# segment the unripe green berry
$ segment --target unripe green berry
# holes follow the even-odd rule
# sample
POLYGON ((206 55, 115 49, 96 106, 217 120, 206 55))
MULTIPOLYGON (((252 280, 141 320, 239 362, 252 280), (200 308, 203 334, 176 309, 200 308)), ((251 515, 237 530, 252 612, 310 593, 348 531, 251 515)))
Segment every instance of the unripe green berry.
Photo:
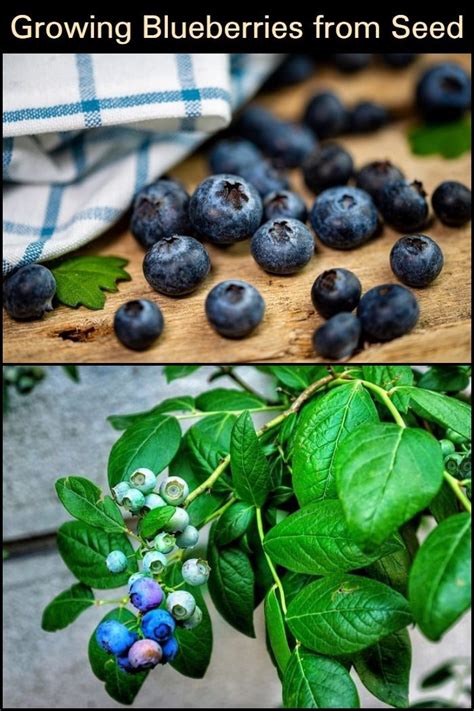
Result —
POLYGON ((123 497, 122 503, 123 507, 130 511, 132 513, 138 513, 142 508, 145 502, 145 498, 142 492, 135 488, 130 488, 127 492, 123 497))
POLYGON ((176 537, 176 545, 180 548, 184 549, 193 547, 198 544, 199 538, 199 530, 195 527, 191 525, 187 525, 183 532, 178 534, 176 537))
POLYGON ((126 495, 130 488, 129 482, 121 481, 116 486, 112 487, 112 495, 116 502, 120 505, 122 505, 124 496, 126 495))
POLYGON ((149 469, 145 468, 141 468, 134 471, 129 478, 131 486, 139 490, 145 495, 151 493, 155 487, 156 483, 156 475, 149 469))
POLYGON ((456 431, 452 429, 447 429, 446 432, 446 438, 453 442, 453 443, 461 445, 461 444, 465 444, 470 441, 469 440, 456 431))
POLYGON ((161 507, 166 506, 166 502, 157 494, 152 492, 145 497, 144 509, 149 511, 161 507))
POLYGON ((183 532, 189 524, 189 515, 185 509, 181 508, 176 508, 175 512, 171 518, 163 527, 164 530, 168 532, 183 532))
POLYGON ((174 548, 176 544, 174 536, 170 534, 165 532, 161 532, 154 538, 153 544, 156 550, 164 554, 170 553, 174 548))
POLYGON ((160 494, 165 501, 170 505, 178 506, 184 502, 189 493, 189 487, 186 481, 180 477, 176 476, 170 476, 161 483, 160 490, 160 494))
POLYGON ((192 594, 186 591, 179 590, 169 594, 166 603, 167 610, 176 620, 180 621, 189 619, 194 613, 196 606, 196 602, 192 594))
POLYGON ((202 611, 197 605, 191 617, 181 622, 182 627, 188 630, 194 629, 202 622, 203 616, 202 611))
POLYGON ((443 457, 446 457, 451 454, 455 452, 455 446, 453 442, 451 440, 447 439, 443 439, 439 441, 443 457))
POLYGON ((192 586, 199 586, 205 584, 209 578, 211 568, 206 561, 201 559, 194 558, 186 560, 184 563, 181 570, 182 576, 186 583, 192 586))
POLYGON ((166 567, 168 562, 166 558, 162 553, 155 551, 151 551, 146 553, 143 559, 143 568, 145 571, 149 571, 154 574, 160 574, 166 567))
POLYGON ((127 569, 128 564, 127 557, 121 550, 112 550, 108 555, 105 562, 107 567, 110 572, 115 573, 120 573, 127 569))

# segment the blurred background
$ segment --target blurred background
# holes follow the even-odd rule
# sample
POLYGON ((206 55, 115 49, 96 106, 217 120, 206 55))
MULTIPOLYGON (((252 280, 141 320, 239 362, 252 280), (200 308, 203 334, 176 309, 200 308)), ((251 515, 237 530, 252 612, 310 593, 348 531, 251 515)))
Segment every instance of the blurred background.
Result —
MULTIPOLYGON (((4 557, 3 706, 11 708, 111 708, 120 706, 108 697, 90 669, 87 658, 87 644, 92 631, 103 615, 103 610, 91 608, 69 627, 54 634, 43 632, 40 627, 42 610, 52 598, 75 581, 57 553, 55 535, 58 526, 69 517, 55 496, 54 483, 58 477, 72 474, 89 477, 105 488, 107 459, 111 446, 120 434, 105 420, 108 415, 146 410, 165 398, 183 394, 195 395, 209 388, 208 377, 216 369, 204 367, 191 376, 167 384, 161 366, 80 366, 78 382, 74 382, 60 366, 44 367, 45 376, 28 395, 10 393, 8 413, 4 417, 4 471, 3 522, 4 557)), ((182 676, 167 666, 150 675, 134 702, 136 708, 276 708, 281 706, 281 686, 265 647, 262 606, 256 612, 257 640, 249 639, 226 624, 210 607, 214 629, 214 649, 211 663, 204 680, 193 680, 182 676)), ((470 655, 470 617, 466 616, 437 644, 429 643, 416 632, 411 632, 413 644, 412 703, 432 696, 449 698, 453 686, 448 683, 434 694, 419 690, 420 679, 445 660, 470 655)), ((265 393, 269 388, 267 377, 248 366, 237 371, 253 385, 265 393)), ((384 707, 360 687, 362 708, 380 708, 384 707)), ((236 387, 229 379, 218 380, 219 387, 236 387)))

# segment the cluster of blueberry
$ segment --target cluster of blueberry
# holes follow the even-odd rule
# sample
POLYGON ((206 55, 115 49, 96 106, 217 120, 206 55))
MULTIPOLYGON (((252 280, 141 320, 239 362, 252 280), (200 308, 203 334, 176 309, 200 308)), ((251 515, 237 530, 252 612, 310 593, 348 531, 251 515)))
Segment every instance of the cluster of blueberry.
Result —
POLYGON ((3 370, 3 380, 4 386, 13 386, 19 394, 26 394, 32 391, 38 382, 42 380, 45 374, 43 368, 36 366, 6 366, 3 370))
POLYGON ((466 488, 466 493, 469 499, 471 499, 471 484, 467 482, 471 477, 471 453, 470 442, 461 435, 452 429, 447 429, 445 435, 445 439, 440 440, 440 444, 444 460, 445 469, 454 477, 465 482, 466 488))
MULTIPOLYGON (((134 514, 145 514, 153 509, 169 505, 176 506, 175 513, 159 533, 140 550, 142 557, 142 570, 131 575, 128 582, 130 603, 138 610, 138 617, 133 630, 117 620, 106 620, 97 627, 96 637, 98 644, 107 652, 115 655, 121 670, 131 673, 142 671, 172 661, 178 653, 179 646, 174 634, 178 625, 190 631, 202 622, 203 614, 192 594, 185 590, 171 590, 167 596, 154 576, 159 579, 169 562, 166 555, 172 553, 176 546, 182 549, 193 548, 199 541, 199 530, 189 524, 189 516, 184 508, 179 507, 185 500, 189 492, 188 484, 181 478, 176 476, 167 477, 158 487, 156 474, 146 468, 140 468, 133 472, 128 479, 117 484, 112 490, 115 501, 134 514)), ((184 582, 190 586, 199 586, 205 584, 209 578, 210 568, 207 561, 192 557, 182 564, 181 573, 184 582)), ((107 568, 113 573, 121 573, 128 568, 127 556, 119 549, 110 552, 106 559, 107 568)))

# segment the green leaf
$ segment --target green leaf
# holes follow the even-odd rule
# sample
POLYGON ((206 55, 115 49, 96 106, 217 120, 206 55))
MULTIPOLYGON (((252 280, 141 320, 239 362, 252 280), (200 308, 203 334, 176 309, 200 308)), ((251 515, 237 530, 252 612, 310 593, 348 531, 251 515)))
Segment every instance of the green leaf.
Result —
POLYGON ((139 421, 155 415, 176 412, 192 412, 195 408, 194 398, 190 396, 179 396, 174 398, 170 398, 163 401, 158 405, 150 410, 126 415, 110 415, 107 419, 115 430, 120 430, 127 429, 139 421))
POLYGON ((316 581, 305 588, 297 595, 288 607, 287 622, 293 634, 303 645, 316 652, 329 655, 353 653, 372 645, 379 640, 398 630, 407 626, 412 621, 407 601, 403 596, 379 582, 358 576, 343 574, 335 574, 316 581))
POLYGON ((296 647, 286 668, 283 681, 283 702, 285 708, 359 708, 360 704, 357 690, 354 683, 345 667, 336 660, 316 655, 301 647, 296 647))
POLYGON ((243 551, 236 547, 219 548, 215 545, 214 538, 215 526, 211 530, 208 548, 208 559, 211 570, 208 586, 213 603, 220 614, 230 625, 249 637, 255 637, 253 622, 254 598, 254 574, 248 557, 243 551))
POLYGON ((64 371, 68 376, 69 378, 75 382, 79 382, 79 375, 78 366, 74 365, 63 365, 62 367, 64 371))
POLYGON ((468 118, 463 118, 458 121, 440 124, 423 124, 410 129, 408 136, 410 147, 413 153, 417 155, 431 155, 438 154, 448 159, 457 158, 470 150, 471 146, 471 124, 468 118))
POLYGON ((134 470, 140 467, 147 467, 157 474, 162 471, 171 462, 179 447, 181 436, 181 431, 178 423, 175 418, 159 414, 158 415, 139 421, 126 430, 112 447, 109 457, 108 466, 108 481, 111 488, 121 481, 126 479, 134 470))
POLYGON ((175 636, 178 642, 180 650, 176 658, 171 664, 174 669, 183 675, 194 678, 203 678, 210 662, 213 642, 211 621, 208 610, 200 589, 186 585, 182 589, 192 593, 196 600, 196 603, 203 613, 203 619, 199 626, 191 630, 187 630, 177 626, 175 636))
MULTIPOLYGON (((411 366, 402 366, 379 365, 375 366, 362 366, 362 374, 364 379, 377 385, 388 391, 403 385, 410 386, 414 384, 414 374, 411 366)), ((392 399, 396 407, 402 411, 406 411, 407 399, 400 394, 394 392, 392 399)))
POLYGON ((251 418, 248 412, 244 412, 238 418, 233 428, 230 451, 233 482, 238 496, 249 503, 259 507, 265 502, 272 485, 270 468, 257 435, 251 418))
POLYGON ((452 429, 459 434, 467 439, 471 439, 471 408, 468 404, 449 396, 415 387, 402 387, 399 392, 408 394, 410 397, 410 406, 418 416, 431 422, 435 422, 443 427, 452 429))
POLYGON ((118 291, 116 282, 120 280, 130 281, 131 277, 123 268, 129 261, 120 257, 106 256, 79 256, 66 259, 55 266, 50 267, 56 282, 56 298, 65 305, 72 307, 83 305, 90 309, 103 309, 105 302, 105 296, 104 291, 114 292, 118 291))
POLYGON ((163 506, 149 511, 139 523, 139 531, 141 536, 148 539, 156 535, 165 526, 175 513, 175 507, 171 506, 163 506))
POLYGON ((291 571, 287 571, 281 579, 285 595, 287 606, 300 591, 312 582, 316 581, 316 577, 310 575, 298 573, 291 571))
POLYGON ((292 571, 317 575, 322 575, 353 570, 363 567, 381 557, 399 549, 401 545, 400 541, 394 538, 380 546, 371 554, 364 553, 355 542, 349 530, 339 501, 327 499, 313 504, 309 504, 302 509, 288 516, 269 531, 264 540, 264 548, 273 561, 292 571))
POLYGON ((377 411, 369 394, 359 382, 355 381, 340 386, 317 398, 304 408, 300 416, 294 439, 293 452, 293 486, 300 505, 327 498, 337 498, 334 475, 334 464, 336 452, 348 434, 363 424, 378 421, 377 411))
POLYGON ((217 388, 203 393, 196 398, 196 405, 199 410, 204 411, 238 411, 260 409, 265 406, 265 402, 258 396, 242 391, 221 388, 217 388))
POLYGON ((61 593, 52 600, 43 611, 41 627, 45 631, 53 632, 66 627, 70 624, 85 610, 94 604, 94 595, 90 587, 81 583, 73 585, 69 588, 61 593))
POLYGON ((379 581, 391 587, 405 596, 407 596, 408 576, 411 560, 407 549, 400 536, 400 540, 402 544, 398 550, 388 555, 381 558, 370 565, 364 570, 364 575, 379 581))
POLYGON ((146 672, 132 675, 120 669, 115 659, 109 659, 105 665, 105 689, 109 696, 120 703, 126 705, 131 705, 134 701, 147 676, 146 672))
POLYGON ((133 549, 127 537, 123 534, 116 534, 108 533, 100 529, 91 527, 81 521, 65 522, 59 529, 57 537, 58 550, 66 565, 79 581, 94 588, 101 589, 107 589, 119 587, 126 584, 129 576, 138 569, 133 549), (107 569, 105 561, 109 553, 114 550, 121 550, 128 558, 128 569, 121 573, 112 573, 107 569))
MULTIPOLYGON (((96 677, 105 682, 106 677, 105 664, 111 659, 111 655, 105 652, 98 644, 96 640, 96 634, 98 625, 95 629, 89 640, 88 651, 89 662, 92 670, 96 677)), ((134 614, 124 607, 115 608, 105 615, 99 624, 105 621, 113 619, 125 624, 129 628, 138 621, 134 614)))
POLYGON ((200 368, 202 366, 196 365, 167 365, 169 366, 164 366, 163 371, 167 381, 169 383, 177 379, 189 376, 200 368))
POLYGON ((91 525, 109 532, 127 531, 120 510, 114 501, 108 495, 102 499, 102 491, 92 482, 82 477, 70 476, 56 480, 55 486, 58 497, 65 508, 75 518, 91 525))
POLYGON ((458 392, 468 387, 470 378, 470 372, 464 366, 433 366, 424 373, 418 381, 418 387, 441 392, 458 392))
POLYGON ((439 686, 452 679, 455 673, 451 662, 446 662, 439 666, 423 678, 420 685, 422 689, 427 689, 439 686))
POLYGON ((275 376, 282 384, 291 389, 302 391, 311 383, 328 374, 327 369, 323 366, 298 366, 293 365, 289 366, 265 366, 266 371, 275 376))
POLYGON ((429 535, 420 548, 415 558, 409 577, 409 598, 412 611, 415 618, 425 636, 434 641, 439 640, 442 636, 470 606, 471 596, 471 517, 467 512, 457 514, 441 522, 429 535))
POLYGON ((343 506, 349 529, 358 543, 365 548, 374 548, 382 543, 403 524, 428 505, 441 487, 443 479, 443 460, 439 443, 426 431, 415 428, 401 428, 396 424, 365 424, 346 438, 336 452, 335 465, 338 492, 343 506))
POLYGON ((367 649, 361 651, 352 657, 352 661, 359 677, 366 688, 378 699, 391 706, 403 708, 408 707, 409 681, 411 662, 411 643, 407 630, 401 630, 386 637, 367 649))
POLYGON ((285 622, 278 597, 275 588, 270 589, 265 598, 264 610, 266 627, 272 652, 279 669, 283 673, 289 660, 291 653, 286 635, 285 622))
POLYGON ((458 501, 451 487, 444 481, 441 488, 438 493, 431 502, 430 507, 430 511, 438 523, 452 515, 456 514, 459 510, 458 505, 458 501))
POLYGON ((217 545, 224 546, 234 541, 245 533, 253 519, 255 514, 255 510, 254 505, 238 501, 230 506, 220 517, 216 523, 215 532, 215 540, 217 545))

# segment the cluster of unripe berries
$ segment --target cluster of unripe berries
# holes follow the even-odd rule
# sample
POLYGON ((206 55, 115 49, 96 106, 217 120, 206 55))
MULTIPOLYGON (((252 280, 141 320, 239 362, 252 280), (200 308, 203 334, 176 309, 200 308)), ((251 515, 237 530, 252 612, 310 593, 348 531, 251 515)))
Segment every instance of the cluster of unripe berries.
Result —
POLYGON ((3 370, 3 379, 4 385, 14 387, 19 394, 26 394, 32 391, 38 382, 42 380, 45 374, 43 368, 36 366, 6 366, 3 370))

